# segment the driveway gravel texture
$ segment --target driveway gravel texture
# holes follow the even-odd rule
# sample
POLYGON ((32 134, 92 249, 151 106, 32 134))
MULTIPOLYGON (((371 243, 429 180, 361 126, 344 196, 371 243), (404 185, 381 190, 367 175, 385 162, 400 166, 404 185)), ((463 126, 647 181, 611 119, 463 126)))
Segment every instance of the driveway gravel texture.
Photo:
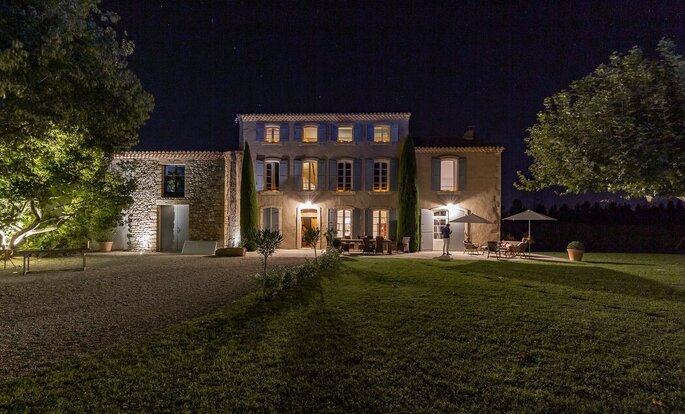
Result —
MULTIPOLYGON (((31 263, 31 273, 22 276, 19 269, 0 270, 0 383, 24 375, 35 374, 68 358, 89 354, 124 341, 134 341, 171 325, 210 313, 226 306, 256 289, 256 284, 250 278, 261 269, 262 261, 254 252, 245 257, 227 258, 172 254, 105 253, 88 255, 88 268, 85 272, 74 269, 80 266, 80 257, 34 259, 31 263)), ((302 264, 308 251, 294 251, 289 253, 278 252, 269 261, 269 266, 302 264)))

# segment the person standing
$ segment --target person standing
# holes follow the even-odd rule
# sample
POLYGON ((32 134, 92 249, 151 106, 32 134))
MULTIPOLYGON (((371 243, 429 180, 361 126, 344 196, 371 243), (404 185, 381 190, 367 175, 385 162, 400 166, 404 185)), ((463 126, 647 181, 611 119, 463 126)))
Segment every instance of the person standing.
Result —
POLYGON ((448 222, 445 227, 441 230, 442 234, 443 242, 443 256, 448 256, 452 255, 449 253, 450 235, 452 234, 452 230, 450 229, 450 225, 448 222))

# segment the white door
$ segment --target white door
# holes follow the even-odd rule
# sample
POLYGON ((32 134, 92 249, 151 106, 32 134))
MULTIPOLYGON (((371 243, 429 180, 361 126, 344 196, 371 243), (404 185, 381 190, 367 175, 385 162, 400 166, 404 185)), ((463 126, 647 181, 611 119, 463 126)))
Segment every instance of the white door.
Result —
POLYGON ((433 236, 434 216, 432 210, 425 209, 421 209, 420 229, 421 231, 421 251, 427 250, 428 251, 433 250, 433 236))
POLYGON ((188 239, 189 219, 189 205, 166 205, 161 207, 160 212, 160 251, 181 251, 184 243, 188 239))

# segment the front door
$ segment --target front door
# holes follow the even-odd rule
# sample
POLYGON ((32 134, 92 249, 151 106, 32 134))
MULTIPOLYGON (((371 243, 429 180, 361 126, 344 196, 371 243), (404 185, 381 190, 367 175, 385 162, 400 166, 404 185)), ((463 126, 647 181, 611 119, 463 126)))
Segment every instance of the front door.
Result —
POLYGON ((189 205, 165 205, 160 207, 160 251, 169 251, 174 252, 182 250, 184 242, 188 237, 189 209, 189 205))
POLYGON ((318 210, 316 209, 302 209, 301 212, 301 247, 312 247, 311 245, 305 242, 304 237, 305 234, 308 229, 319 229, 318 210))

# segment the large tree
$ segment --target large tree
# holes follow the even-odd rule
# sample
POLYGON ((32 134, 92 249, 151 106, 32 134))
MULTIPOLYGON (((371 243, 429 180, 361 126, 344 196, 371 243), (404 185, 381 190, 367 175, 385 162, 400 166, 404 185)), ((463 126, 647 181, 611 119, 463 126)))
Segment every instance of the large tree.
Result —
MULTIPOLYGON (((241 240, 243 244, 249 242, 258 226, 259 220, 255 179, 255 175, 250 151, 248 143, 246 141, 244 148, 241 173, 240 204, 240 226, 241 240)), ((254 246, 250 245, 246 246, 252 250, 254 246)))
POLYGON ((528 178, 519 172, 518 189, 535 190, 555 185, 562 186, 567 193, 582 193, 587 191, 620 192, 627 196, 674 196, 685 199, 685 62, 681 55, 676 54, 674 42, 663 40, 657 46, 657 57, 647 58, 637 46, 624 54, 612 53, 607 64, 600 65, 594 72, 579 80, 572 82, 569 88, 544 100, 544 110, 537 115, 537 123, 528 129, 527 152, 533 159, 528 178))
POLYGON ((32 235, 54 230, 75 216, 79 208, 98 198, 105 200, 113 195, 112 189, 121 187, 104 185, 117 179, 108 169, 112 156, 118 152, 129 149, 138 141, 138 128, 148 119, 153 107, 153 98, 142 89, 139 79, 128 68, 127 58, 134 51, 132 42, 118 36, 113 27, 118 18, 115 14, 98 10, 99 0, 6 0, 0 7, 0 229, 11 234, 13 248, 32 235))
POLYGON ((398 180, 398 211, 397 234, 400 239, 403 237, 410 237, 409 249, 411 253, 419 250, 420 244, 420 234, 419 223, 420 217, 417 175, 417 168, 415 150, 412 138, 408 137, 404 143, 399 163, 398 180))

